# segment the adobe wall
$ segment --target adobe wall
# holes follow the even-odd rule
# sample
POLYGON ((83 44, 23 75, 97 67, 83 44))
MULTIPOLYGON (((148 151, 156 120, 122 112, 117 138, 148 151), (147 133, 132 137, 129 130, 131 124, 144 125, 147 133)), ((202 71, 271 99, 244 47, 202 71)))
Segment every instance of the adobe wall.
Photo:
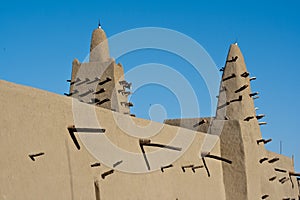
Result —
POLYGON ((174 126, 177 126, 201 132, 207 133, 208 131, 211 120, 211 118, 207 117, 205 118, 192 118, 174 119, 167 119, 163 122, 166 124, 174 126))
POLYGON ((297 185, 297 178, 293 176, 289 176, 289 172, 294 172, 294 167, 291 158, 265 150, 260 154, 261 158, 268 158, 268 161, 263 162, 260 166, 261 177, 262 193, 268 195, 269 195, 269 199, 298 199, 299 192, 299 188, 297 185), (275 162, 268 162, 277 157, 279 160, 275 162), (280 170, 284 170, 287 172, 275 171, 279 169, 280 170))
MULTIPOLYGON (((196 133, 190 130, 172 126, 164 125, 157 135, 151 137, 151 141, 166 144, 172 140, 180 129, 180 134, 187 138, 195 136, 192 144, 184 154, 171 164, 174 166, 163 171, 158 170, 145 174, 135 174, 122 172, 116 167, 114 172, 103 179, 100 175, 112 169, 101 162, 101 167, 91 167, 91 165, 98 162, 85 148, 77 133, 75 133, 81 147, 79 151, 73 142, 67 129, 68 125, 74 124, 72 109, 72 98, 58 95, 36 89, 2 81, 0 81, 0 109, 2 113, 0 117, 1 130, 0 135, 1 156, 0 167, 0 199, 74 199, 182 199, 225 199, 222 168, 221 162, 213 159, 205 159, 210 173, 209 178, 204 167, 197 169, 194 174, 190 168, 183 172, 181 166, 192 165, 203 165, 199 153, 205 134, 200 132, 196 133), (34 161, 29 158, 29 154, 35 154, 41 152, 45 154, 37 157, 34 161)), ((94 106, 97 118, 101 120, 101 127, 106 129, 103 137, 107 136, 110 141, 129 152, 141 152, 139 145, 139 139, 128 135, 118 128, 113 118, 118 118, 122 123, 132 119, 136 123, 143 126, 153 123, 156 128, 162 125, 161 124, 116 113, 106 109, 94 106)), ((215 155, 220 155, 220 146, 218 143, 211 153, 215 155)), ((154 158, 149 154, 149 161, 152 168, 154 158)), ((155 149, 148 147, 145 152, 154 152, 155 149)), ((131 163, 125 163, 126 158, 120 158, 125 161, 121 165, 131 165, 131 163)), ((144 168, 147 167, 142 159, 144 168)), ((95 143, 96 147, 102 145, 95 143)), ((85 104, 81 104, 85 106, 92 106, 85 104)))

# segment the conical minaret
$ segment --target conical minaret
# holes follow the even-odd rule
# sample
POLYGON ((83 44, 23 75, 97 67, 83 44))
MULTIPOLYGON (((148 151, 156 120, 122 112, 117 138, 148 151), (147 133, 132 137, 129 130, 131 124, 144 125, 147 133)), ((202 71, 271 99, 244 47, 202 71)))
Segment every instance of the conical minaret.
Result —
POLYGON ((109 52, 108 43, 106 35, 104 31, 101 27, 100 23, 99 22, 98 28, 93 31, 91 40, 90 49, 90 56, 89 61, 92 62, 104 62, 109 60, 110 56, 109 57, 109 52))
POLYGON ((261 186, 260 179, 260 173, 254 173, 252 172, 259 172, 261 166, 257 160, 263 150, 263 145, 257 145, 257 140, 261 139, 261 134, 258 119, 256 115, 253 98, 255 97, 256 93, 251 93, 249 72, 247 70, 243 56, 237 44, 232 44, 230 46, 221 81, 218 105, 216 115, 216 121, 222 122, 222 133, 220 136, 221 155, 226 158, 229 158, 232 162, 231 166, 223 162, 223 179, 225 187, 226 199, 243 199, 247 200, 260 198, 263 195, 260 190, 261 186))
POLYGON ((255 111, 253 98, 257 93, 251 93, 249 73, 246 68, 243 56, 237 44, 232 44, 230 47, 222 77, 222 80, 220 86, 220 91, 218 105, 217 109, 216 118, 220 120, 228 119, 237 120, 249 120, 255 118, 255 111))

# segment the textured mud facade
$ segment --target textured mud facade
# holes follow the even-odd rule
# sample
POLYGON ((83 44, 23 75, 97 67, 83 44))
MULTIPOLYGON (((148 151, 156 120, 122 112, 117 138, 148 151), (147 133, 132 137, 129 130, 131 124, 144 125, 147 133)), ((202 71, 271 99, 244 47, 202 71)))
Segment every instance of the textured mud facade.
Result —
MULTIPOLYGON (((1 128, 0 137, 1 155, 0 168, 0 199, 20 199, 24 200, 41 199, 90 199, 94 200, 111 199, 168 199, 172 200, 201 199, 240 200, 269 199, 299 199, 299 182, 293 166, 292 159, 266 150, 264 145, 271 141, 262 137, 260 129, 262 115, 256 112, 254 105, 255 94, 251 90, 250 84, 253 79, 247 71, 242 53, 236 44, 231 45, 229 51, 220 86, 219 102, 215 117, 209 118, 179 119, 169 119, 162 124, 130 116, 128 104, 127 93, 129 86, 123 77, 123 67, 110 58, 107 43, 90 56, 90 62, 81 64, 76 58, 73 62, 72 77, 70 81, 70 94, 63 96, 3 81, 0 81, 0 124, 1 128), (129 152, 141 154, 141 139, 130 136, 116 122, 132 122, 141 127, 151 124, 155 127, 160 127, 159 133, 148 139, 159 144, 170 144, 177 134, 187 138, 193 136, 193 141, 180 157, 171 163, 162 163, 159 170, 151 170, 155 164, 150 154, 154 149, 146 149, 145 155, 148 155, 149 173, 129 173, 119 170, 121 165, 134 165, 134 163, 126 163, 126 159, 115 155, 108 155, 117 165, 111 166, 96 159, 84 145, 79 128, 86 129, 91 127, 87 124, 83 124, 79 127, 74 127, 74 101, 81 109, 92 108, 103 130, 98 137, 107 137, 112 143, 129 152), (203 158, 199 157, 199 151, 207 135, 216 135, 222 126, 220 139, 211 151, 203 158), (101 78, 94 75, 101 73, 101 78)), ((104 31, 100 28, 92 32, 91 53, 106 37, 104 31)), ((144 159, 134 161, 141 164, 146 171, 148 169, 144 159)), ((184 141, 177 141, 176 145, 180 147, 184 141)), ((88 133, 86 137, 95 135, 88 133)), ((163 149, 167 153, 171 150, 163 149)))

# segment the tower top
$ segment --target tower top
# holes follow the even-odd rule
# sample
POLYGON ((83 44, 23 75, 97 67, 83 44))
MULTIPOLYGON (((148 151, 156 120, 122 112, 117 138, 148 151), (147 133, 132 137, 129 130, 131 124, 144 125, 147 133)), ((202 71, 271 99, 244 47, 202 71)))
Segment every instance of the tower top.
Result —
POLYGON ((90 47, 90 62, 96 62, 100 61, 104 62, 108 60, 110 56, 109 55, 108 43, 106 35, 104 31, 101 27, 100 21, 99 19, 98 27, 93 31, 92 36, 90 47))
POLYGON ((101 27, 100 18, 98 21, 98 29, 99 29, 103 28, 101 27))
POLYGON ((245 120, 254 118, 255 114, 254 102, 252 97, 258 93, 251 93, 249 72, 247 70, 242 53, 237 43, 235 43, 230 45, 230 46, 226 62, 222 77, 221 85, 218 102, 217 115, 216 113, 217 118, 222 120, 226 118, 230 119, 241 120, 245 120))

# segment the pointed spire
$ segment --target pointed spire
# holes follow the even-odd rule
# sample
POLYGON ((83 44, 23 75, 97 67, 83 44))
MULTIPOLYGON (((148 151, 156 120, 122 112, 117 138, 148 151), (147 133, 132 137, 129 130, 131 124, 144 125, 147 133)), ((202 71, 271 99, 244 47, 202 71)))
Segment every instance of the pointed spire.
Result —
POLYGON ((101 26, 100 19, 98 22, 98 28, 93 31, 92 36, 90 48, 90 62, 104 62, 108 60, 110 58, 109 53, 108 43, 106 35, 104 31, 101 26))
POLYGON ((229 117, 230 119, 243 120, 248 117, 255 116, 255 110, 254 106, 253 99, 250 94, 251 94, 250 81, 249 72, 247 71, 243 56, 236 42, 230 46, 225 66, 223 72, 220 91, 218 104, 217 111, 216 115, 218 119, 225 119, 225 116, 229 117))

